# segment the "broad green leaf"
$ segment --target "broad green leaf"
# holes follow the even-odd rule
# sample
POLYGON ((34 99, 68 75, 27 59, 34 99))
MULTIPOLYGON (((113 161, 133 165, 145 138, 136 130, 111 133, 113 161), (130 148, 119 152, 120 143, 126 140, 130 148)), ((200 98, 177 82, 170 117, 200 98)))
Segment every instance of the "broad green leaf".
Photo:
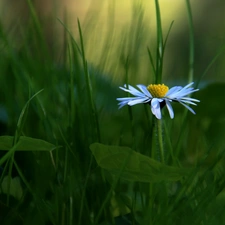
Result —
POLYGON ((0 193, 9 194, 13 196, 15 198, 19 200, 22 198, 23 194, 23 190, 21 184, 20 178, 18 176, 13 178, 9 176, 5 176, 2 181, 1 185, 0 193))
MULTIPOLYGON (((14 150, 27 151, 49 151, 53 150, 57 148, 56 146, 50 143, 40 139, 37 139, 29 137, 21 136, 19 139, 18 143, 16 145, 16 149, 14 150)), ((10 150, 13 146, 13 141, 14 137, 12 136, 0 136, 0 150, 10 150)))
POLYGON ((129 181, 152 182, 171 181, 175 181, 180 179, 184 176, 188 174, 188 171, 185 169, 168 166, 132 150, 127 147, 109 146, 98 143, 90 144, 90 148, 99 166, 115 175, 119 176, 119 177, 129 181))

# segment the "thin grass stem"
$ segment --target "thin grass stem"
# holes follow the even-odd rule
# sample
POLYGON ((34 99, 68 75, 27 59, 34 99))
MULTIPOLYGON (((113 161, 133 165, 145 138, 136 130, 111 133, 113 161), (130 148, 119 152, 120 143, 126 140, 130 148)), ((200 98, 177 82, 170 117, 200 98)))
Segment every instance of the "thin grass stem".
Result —
POLYGON ((89 104, 90 104, 95 125, 97 137, 98 142, 101 142, 100 128, 99 125, 98 117, 96 107, 94 101, 92 88, 91 83, 90 76, 88 68, 88 66, 85 54, 83 38, 81 27, 79 19, 78 20, 78 26, 80 38, 81 50, 82 54, 82 58, 84 70, 86 82, 88 93, 89 100, 89 104))
POLYGON ((157 32, 157 44, 156 61, 156 83, 161 83, 162 81, 162 76, 163 58, 163 39, 162 28, 161 21, 160 8, 158 0, 155 0, 156 14, 157 32))
MULTIPOLYGON (((132 108, 130 107, 128 107, 128 111, 129 117, 131 124, 132 140, 132 146, 135 150, 135 135, 134 122, 132 108)), ((129 58, 127 55, 125 66, 125 80, 126 88, 128 88, 129 80, 129 58)), ((130 96, 130 94, 127 95, 130 96)))
POLYGON ((91 155, 91 157, 89 165, 87 174, 85 180, 83 189, 81 198, 81 202, 79 214, 78 225, 83 224, 81 223, 82 219, 83 211, 85 199, 85 195, 86 191, 89 178, 90 178, 91 170, 93 162, 93 155, 91 155))
POLYGON ((70 114, 70 124, 74 124, 75 118, 75 102, 74 97, 75 99, 74 94, 74 76, 73 69, 72 56, 70 48, 68 47, 69 64, 70 68, 70 109, 71 107, 70 114))
POLYGON ((158 119, 157 120, 157 131, 158 139, 160 154, 161 161, 164 165, 165 161, 164 150, 163 141, 162 126, 162 120, 158 119))
MULTIPOLYGON (((169 136, 169 133, 167 125, 164 120, 163 122, 163 126, 165 133, 165 139, 167 143, 167 144, 170 154, 172 161, 172 165, 178 165, 176 164, 180 165, 180 164, 176 157, 175 157, 172 145, 171 140, 169 136)), ((167 161, 168 159, 168 157, 167 159, 166 161, 169 162, 167 161)))
MULTIPOLYGON (((194 39, 194 27, 193 23, 191 7, 190 2, 189 0, 186 0, 186 4, 188 15, 189 33, 189 40, 190 44, 189 49, 189 67, 188 78, 188 82, 191 83, 193 81, 194 77, 194 39)), ((185 129, 186 125, 186 120, 188 112, 187 108, 186 110, 184 110, 182 121, 182 129, 181 129, 182 131, 179 136, 175 151, 175 155, 178 157, 180 151, 185 129)))
POLYGON ((195 48, 194 41, 194 29, 192 13, 190 2, 189 0, 186 0, 186 4, 188 13, 188 17, 189 31, 189 40, 190 44, 189 51, 189 68, 188 81, 190 84, 193 80, 194 76, 194 52, 195 48))
POLYGON ((11 187, 12 183, 11 185, 12 175, 12 171, 14 160, 14 156, 15 152, 13 152, 13 153, 10 160, 9 167, 8 177, 7 188, 8 193, 7 194, 7 199, 6 203, 8 207, 9 205, 10 193, 11 187))
POLYGON ((148 54, 152 68, 155 80, 156 81, 157 80, 156 75, 156 68, 155 67, 153 58, 150 50, 148 46, 147 48, 148 54))
POLYGON ((27 102, 23 108, 21 112, 17 123, 17 127, 14 138, 13 143, 13 144, 17 143, 20 136, 25 123, 25 118, 26 120, 27 113, 31 100, 44 90, 45 89, 43 89, 39 91, 32 96, 27 102))
POLYGON ((130 155, 128 155, 124 160, 124 162, 117 176, 115 176, 114 182, 112 184, 110 189, 101 206, 97 215, 96 216, 94 225, 95 223, 95 225, 99 224, 99 220, 106 205, 109 201, 117 185, 124 170, 129 159, 130 159, 130 155))

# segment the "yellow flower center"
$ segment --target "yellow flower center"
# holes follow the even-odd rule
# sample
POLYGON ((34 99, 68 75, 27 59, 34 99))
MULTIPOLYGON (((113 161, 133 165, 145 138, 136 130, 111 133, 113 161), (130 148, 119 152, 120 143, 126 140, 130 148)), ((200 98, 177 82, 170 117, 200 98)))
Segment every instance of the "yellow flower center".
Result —
POLYGON ((163 84, 149 84, 147 88, 151 95, 156 98, 160 98, 164 97, 167 92, 168 92, 169 88, 169 87, 163 84))

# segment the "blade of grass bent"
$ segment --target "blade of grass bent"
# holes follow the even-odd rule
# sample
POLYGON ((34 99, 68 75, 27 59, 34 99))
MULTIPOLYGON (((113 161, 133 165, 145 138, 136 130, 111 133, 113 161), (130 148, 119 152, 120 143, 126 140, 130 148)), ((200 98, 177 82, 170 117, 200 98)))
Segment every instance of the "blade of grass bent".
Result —
POLYGON ((156 75, 156 68, 155 67, 153 58, 150 50, 148 46, 147 49, 149 57, 153 72, 155 80, 154 82, 157 80, 156 75))
MULTIPOLYGON (((96 137, 99 142, 100 142, 100 132, 98 119, 97 112, 92 93, 93 93, 89 74, 88 65, 85 54, 83 38, 81 27, 79 19, 77 21, 78 23, 78 27, 79 31, 81 48, 82 58, 85 76, 88 94, 89 105, 91 106, 92 113, 94 121, 94 125, 96 130, 97 137, 96 137)), ((91 156, 91 158, 88 169, 87 176, 86 176, 83 190, 81 198, 81 203, 79 215, 78 224, 81 224, 81 220, 83 212, 85 197, 85 189, 86 191, 88 181, 90 176, 91 168, 93 161, 93 156, 91 156)))
POLYGON ((163 45, 163 54, 165 49, 165 48, 169 35, 173 25, 174 21, 171 22, 171 23, 168 31, 163 45))
POLYGON ((89 100, 89 104, 91 107, 95 127, 97 136, 97 139, 100 143, 101 139, 100 134, 100 130, 99 125, 97 112, 92 93, 93 93, 91 83, 90 76, 88 68, 88 64, 86 58, 84 49, 84 45, 82 31, 79 19, 76 21, 78 22, 78 26, 80 38, 81 50, 82 54, 82 58, 84 70, 86 82, 88 94, 89 100))
POLYGON ((32 96, 27 102, 23 108, 20 114, 17 124, 17 128, 15 134, 14 140, 13 142, 14 144, 18 141, 19 137, 21 134, 23 127, 25 123, 25 120, 28 108, 29 108, 29 103, 30 105, 31 100, 44 90, 45 89, 43 89, 39 91, 32 96))

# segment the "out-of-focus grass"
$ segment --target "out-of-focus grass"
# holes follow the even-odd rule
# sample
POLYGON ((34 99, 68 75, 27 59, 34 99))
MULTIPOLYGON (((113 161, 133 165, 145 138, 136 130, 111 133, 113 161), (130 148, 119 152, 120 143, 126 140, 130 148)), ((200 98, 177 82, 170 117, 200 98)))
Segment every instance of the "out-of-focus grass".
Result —
MULTIPOLYGON (((123 95, 113 77, 102 73, 108 63, 110 53, 106 51, 103 59, 99 61, 99 65, 91 65, 85 56, 85 39, 81 25, 77 40, 65 31, 67 38, 65 43, 66 49, 65 56, 60 64, 56 61, 43 37, 43 29, 34 10, 29 27, 21 32, 23 37, 19 49, 7 35, 4 29, 0 27, 0 44, 1 48, 0 57, 0 100, 1 134, 14 136, 20 127, 16 127, 22 110, 32 96, 40 90, 45 89, 29 102, 27 114, 24 115, 22 135, 42 139, 60 147, 52 151, 17 151, 12 155, 1 165, 0 172, 1 193, 0 198, 0 224, 11 224, 127 224, 223 224, 224 220, 223 208, 225 203, 224 196, 224 143, 223 136, 225 127, 223 97, 224 84, 212 84, 199 91, 195 96, 202 101, 195 109, 197 114, 195 116, 188 113, 184 118, 184 108, 174 105, 175 115, 174 120, 169 119, 168 113, 164 113, 163 133, 166 163, 173 166, 189 168, 189 175, 178 181, 170 182, 166 181, 157 183, 131 182, 116 177, 98 166, 88 146, 96 141, 107 145, 122 146, 128 146, 145 155, 150 156, 155 136, 153 132, 154 123, 148 106, 140 105, 129 109, 125 108, 118 111, 115 98, 123 95), (19 191, 13 193, 12 188, 19 191)), ((120 65, 112 62, 110 71, 117 73, 119 66, 121 72, 120 86, 127 82, 133 84, 146 82, 138 72, 139 68, 140 43, 142 38, 146 38, 144 30, 143 16, 144 10, 140 5, 135 5, 132 26, 122 34, 119 48, 111 49, 120 60, 120 65)), ((187 79, 188 70, 181 78, 183 84, 187 79)), ((147 79, 151 81, 155 78, 152 72, 147 79)), ((4 156, 7 152, 1 150, 0 157, 4 156)), ((178 83, 172 77, 169 83, 178 83)), ((151 71, 151 65, 150 61, 146 68, 151 71)), ((151 48, 152 54, 156 47, 151 48)), ((68 24, 64 24, 65 30, 68 24)), ((105 45, 107 51, 107 39, 105 45)), ((109 33, 108 42, 111 38, 109 33)))

